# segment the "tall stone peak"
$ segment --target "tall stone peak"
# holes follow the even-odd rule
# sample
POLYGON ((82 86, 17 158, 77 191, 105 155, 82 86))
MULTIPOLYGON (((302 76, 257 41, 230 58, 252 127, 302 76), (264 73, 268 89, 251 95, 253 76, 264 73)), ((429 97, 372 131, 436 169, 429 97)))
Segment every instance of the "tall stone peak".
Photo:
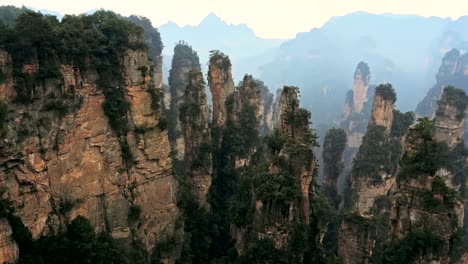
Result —
POLYGON ((280 119, 279 128, 280 132, 284 134, 289 136, 294 137, 295 130, 291 122, 291 116, 293 116, 299 111, 298 88, 293 86, 284 86, 284 87, 281 93, 279 105, 279 111, 280 119))
POLYGON ((185 151, 184 162, 186 166, 186 174, 191 177, 190 186, 193 186, 193 189, 185 191, 193 191, 193 194, 200 205, 206 205, 208 191, 211 185, 212 163, 211 152, 207 150, 207 146, 211 146, 211 133, 209 125, 209 119, 210 111, 207 102, 207 98, 205 92, 205 83, 203 75, 200 69, 191 69, 188 74, 188 84, 185 90, 184 95, 183 102, 180 106, 180 116, 179 114, 184 141, 185 151))
POLYGON ((375 92, 370 123, 371 124, 377 125, 385 127, 386 131, 390 133, 393 121, 393 116, 394 104, 396 101, 396 94, 391 84, 382 84, 377 86, 375 92))
MULTIPOLYGON (((298 94, 298 88, 290 86, 285 86, 282 91, 280 102, 281 114, 280 118, 281 124, 268 139, 278 143, 272 145, 268 144, 267 149, 267 164, 265 174, 258 179, 258 183, 251 189, 253 201, 250 205, 254 208, 251 227, 242 232, 238 230, 237 241, 245 241, 249 236, 258 239, 268 239, 272 241, 275 249, 287 253, 294 240, 294 228, 308 226, 311 212, 310 197, 312 190, 312 183, 316 168, 316 162, 313 150, 315 146, 315 137, 309 125, 310 121, 310 114, 307 110, 299 108, 298 94), (267 184, 280 192, 273 192, 263 189, 267 184), (285 180, 290 183, 284 185, 285 180)), ((242 254, 246 244, 238 243, 238 250, 242 254)), ((296 254, 302 259, 303 249, 297 249, 296 254)))
POLYGON ((364 103, 368 100, 367 93, 369 85, 370 79, 370 70, 368 65, 364 62, 360 62, 357 67, 354 75, 353 90, 353 111, 359 113, 363 110, 364 103))
POLYGON ((460 51, 456 49, 452 49, 452 50, 446 53, 442 60, 442 63, 440 67, 436 76, 437 81, 440 82, 446 81, 456 73, 459 67, 460 57, 461 56, 460 51))
POLYGON ((445 142, 450 148, 461 142, 464 124, 465 113, 468 98, 463 90, 449 86, 444 89, 441 100, 439 100, 434 122, 435 130, 435 139, 440 142, 445 142))
POLYGON ((179 112, 180 104, 182 103, 185 89, 188 84, 188 74, 193 69, 200 69, 199 59, 197 54, 187 42, 179 42, 174 49, 174 56, 173 56, 171 69, 169 73, 170 99, 170 118, 175 122, 171 122, 172 125, 169 129, 169 138, 172 146, 179 160, 183 160, 185 148, 184 145, 184 139, 180 136, 181 132, 179 117, 179 112))
POLYGON ((209 67, 208 76, 208 81, 210 89, 212 95, 213 107, 213 122, 214 126, 222 128, 225 126, 227 118, 226 99, 234 92, 235 88, 232 76, 231 62, 228 56, 218 51, 213 51, 210 55, 209 67))

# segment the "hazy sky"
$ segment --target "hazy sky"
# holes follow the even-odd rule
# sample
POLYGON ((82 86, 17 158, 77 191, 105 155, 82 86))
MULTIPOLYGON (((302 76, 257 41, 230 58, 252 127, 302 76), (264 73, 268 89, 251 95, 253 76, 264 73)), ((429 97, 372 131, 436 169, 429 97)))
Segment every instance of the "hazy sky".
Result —
POLYGON ((365 11, 373 13, 382 13, 387 12, 405 14, 416 14, 426 16, 450 17, 455 19, 468 14, 468 0, 281 0, 148 0, 74 0, 0 0, 0 4, 10 4, 18 6, 24 5, 36 8, 57 11, 64 14, 79 14, 89 10, 102 8, 111 10, 124 15, 136 14, 145 16, 151 19, 154 26, 158 26, 170 20, 180 25, 196 25, 208 14, 212 12, 218 15, 226 22, 235 24, 244 23, 253 29, 258 36, 268 38, 292 38, 299 32, 308 31, 312 28, 321 26, 332 16, 344 15, 356 11, 365 11))

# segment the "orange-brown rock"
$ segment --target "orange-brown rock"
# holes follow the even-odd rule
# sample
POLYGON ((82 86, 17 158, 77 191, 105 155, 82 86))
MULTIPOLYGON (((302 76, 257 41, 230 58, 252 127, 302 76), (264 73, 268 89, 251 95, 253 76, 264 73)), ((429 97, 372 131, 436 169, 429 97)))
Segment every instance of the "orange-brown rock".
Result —
POLYGON ((370 123, 371 124, 377 125, 385 127, 386 130, 389 134, 393 121, 393 116, 394 104, 396 100, 396 96, 395 93, 389 84, 384 85, 379 85, 376 89, 374 98, 373 102, 371 118, 370 123))
POLYGON ((0 263, 13 263, 17 262, 19 256, 19 252, 18 247, 16 243, 12 237, 12 230, 6 219, 0 219, 0 263))
POLYGON ((370 73, 368 65, 364 62, 360 62, 357 67, 354 75, 353 90, 353 112, 361 113, 363 109, 364 104, 368 99, 367 92, 368 92, 370 77, 370 73))
MULTIPOLYGON (((50 111, 39 111, 34 109, 43 109, 43 101, 39 100, 28 106, 10 104, 13 109, 12 116, 8 119, 6 135, 0 147, 0 184, 7 187, 7 194, 14 203, 16 212, 35 238, 43 234, 50 234, 63 229, 65 223, 79 215, 87 217, 97 231, 107 230, 115 239, 127 244, 134 240, 140 240, 149 252, 161 241, 172 235, 177 235, 175 224, 179 214, 176 204, 176 181, 172 173, 172 162, 170 156, 170 148, 167 131, 159 128, 160 113, 153 111, 151 107, 151 95, 146 91, 151 77, 141 75, 140 67, 150 67, 146 52, 127 50, 121 61, 126 99, 131 107, 128 113, 130 130, 127 136, 127 141, 133 157, 133 167, 126 167, 123 162, 121 142, 111 128, 102 106, 105 98, 100 88, 96 84, 97 74, 91 70, 84 74, 71 65, 60 65, 59 69, 62 75, 61 90, 76 98, 76 109, 60 118, 50 111), (137 225, 132 224, 128 218, 130 206, 140 206, 141 214, 137 225), (29 127, 35 129, 25 130, 29 127)), ((44 91, 52 91, 55 87, 44 87, 44 91)))
POLYGON ((208 77, 208 81, 210 89, 212 95, 213 109, 213 115, 212 117, 214 126, 220 128, 224 128, 227 120, 226 99, 234 92, 235 88, 232 76, 231 62, 228 56, 220 52, 216 52, 211 54, 209 66, 208 77))

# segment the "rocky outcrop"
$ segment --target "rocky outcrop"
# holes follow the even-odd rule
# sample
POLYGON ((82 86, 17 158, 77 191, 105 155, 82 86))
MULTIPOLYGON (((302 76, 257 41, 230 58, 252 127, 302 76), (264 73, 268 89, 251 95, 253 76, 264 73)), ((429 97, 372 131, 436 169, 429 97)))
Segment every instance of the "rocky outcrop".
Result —
POLYGON ((352 107, 354 112, 361 113, 363 109, 365 103, 369 99, 367 94, 369 86, 370 76, 370 71, 368 65, 364 62, 360 62, 357 67, 354 75, 353 92, 353 103, 352 107))
MULTIPOLYGON (((257 138, 260 131, 263 116, 264 104, 261 95, 261 87, 260 83, 253 79, 251 75, 245 75, 243 80, 237 90, 236 89, 227 102, 228 112, 228 121, 232 127, 235 127, 240 134, 243 129, 248 129, 251 133, 257 135, 253 138, 257 138)), ((243 167, 249 164, 252 156, 257 150, 256 141, 254 145, 247 143, 243 146, 241 151, 236 151, 236 153, 231 153, 235 161, 235 168, 243 167)), ((229 144, 227 141, 225 144, 229 144)))
MULTIPOLYGON (((176 203, 176 182, 173 175, 167 131, 159 128, 160 113, 152 109, 152 96, 147 92, 150 76, 142 74, 141 68, 150 66, 146 52, 139 50, 127 50, 120 61, 124 94, 129 107, 128 115, 129 129, 123 141, 111 128, 103 106, 106 99, 101 88, 97 86, 98 75, 95 71, 82 72, 76 66, 63 64, 59 66, 61 75, 59 79, 37 84, 42 93, 37 93, 38 99, 28 105, 13 104, 9 93, 4 93, 9 110, 0 148, 0 182, 7 190, 8 197, 14 204, 17 214, 35 238, 60 231, 68 221, 79 215, 87 217, 97 231, 107 231, 120 242, 128 245, 133 241, 140 241, 149 252, 160 242, 176 234, 175 222, 179 215, 176 203), (140 207, 140 213, 134 221, 128 217, 132 207, 140 207), (59 100, 64 100, 70 108, 65 112, 59 112, 59 100), (123 157, 132 165, 128 166, 123 157)), ((6 87, 5 91, 14 90, 14 87, 6 87)), ((8 74, 7 79, 14 77, 8 74)), ((171 262, 171 256, 166 260, 171 262)))
POLYGON ((341 127, 342 126, 346 131, 348 138, 348 146, 351 148, 358 148, 368 123, 370 114, 372 107, 371 101, 374 93, 373 88, 370 84, 370 71, 368 65, 364 62, 360 62, 357 67, 354 75, 353 90, 348 92, 346 99, 341 127))
MULTIPOLYGON (((338 252, 344 263, 367 263, 385 258, 398 260, 402 262, 433 263, 456 263, 460 245, 454 243, 463 225, 464 207, 460 194, 464 192, 466 183, 464 172, 466 165, 466 155, 461 144, 461 131, 467 99, 463 91, 448 86, 445 90, 436 113, 436 121, 432 122, 428 118, 419 119, 417 124, 411 127, 404 138, 401 154, 399 150, 400 142, 388 139, 388 135, 395 136, 395 130, 385 127, 385 113, 380 121, 373 117, 358 154, 355 159, 350 179, 350 187, 345 198, 345 212, 341 226, 338 252)), ((382 90, 383 86, 378 86, 375 101, 387 98, 389 106, 394 103, 394 92, 382 90)), ((400 126, 404 123, 400 112, 393 121, 392 126, 400 126)), ((386 104, 373 104, 382 107, 386 104)))
MULTIPOLYGON (((208 81, 210 89, 212 95, 213 107, 213 126, 219 128, 224 128, 227 120, 226 99, 234 92, 235 88, 232 76, 231 62, 228 56, 218 51, 216 51, 211 54, 210 59, 208 77, 208 81)), ((220 134, 220 139, 222 136, 220 134)))
POLYGON ((273 131, 274 127, 274 96, 264 84, 262 83, 261 95, 263 103, 263 117, 261 121, 261 134, 265 135, 273 131))
POLYGON ((436 76, 436 84, 430 89, 425 97, 418 105, 416 109, 416 114, 420 116, 426 116, 433 118, 438 105, 437 102, 441 98, 443 90, 446 86, 452 86, 468 91, 468 53, 461 55, 459 51, 454 49, 445 54, 438 72, 436 76))
POLYGON ((309 223, 310 211, 310 197, 313 178, 317 165, 313 150, 315 143, 314 139, 310 137, 312 132, 309 127, 310 117, 310 113, 299 107, 298 92, 298 88, 287 86, 283 88, 280 101, 280 123, 278 127, 278 134, 288 139, 280 149, 270 154, 270 171, 271 177, 278 177, 278 174, 289 173, 298 186, 288 186, 288 188, 300 190, 298 200, 291 200, 286 203, 282 203, 274 199, 260 199, 256 201, 254 221, 254 226, 260 227, 257 231, 259 237, 269 237, 274 241, 277 248, 284 248, 288 243, 292 233, 291 226, 294 221, 306 225, 309 223), (291 165, 287 168, 283 167, 278 160, 282 160, 287 164, 291 165), (279 159, 274 159, 276 155, 279 159))
POLYGON ((143 36, 147 44, 149 49, 148 51, 150 59, 151 68, 149 69, 152 74, 152 80, 156 88, 161 89, 163 84, 162 67, 163 58, 162 55, 163 46, 160 34, 156 28, 154 28, 150 20, 144 17, 132 15, 128 19, 134 23, 138 25, 144 29, 144 33, 143 36))
POLYGON ((381 126, 385 127, 386 131, 389 133, 391 129, 393 121, 394 104, 396 100, 396 95, 394 91, 390 84, 386 84, 384 85, 380 85, 376 88, 373 103, 370 124, 375 125, 381 126))
POLYGON ((7 220, 5 219, 1 219, 0 222, 0 262, 3 263, 13 263, 17 262, 19 256, 19 252, 17 244, 13 238, 12 237, 13 232, 7 220))
MULTIPOLYGON (((434 160, 440 158, 440 150, 437 150, 434 144, 437 141, 446 139, 436 139, 430 128, 434 129, 432 122, 427 119, 423 119, 416 125, 410 128, 404 146, 404 154, 401 163, 400 171, 397 178, 398 182, 398 187, 394 192, 391 209, 391 236, 398 241, 406 241, 416 238, 421 241, 421 249, 416 256, 420 263, 429 263, 433 262, 444 263, 450 263, 451 250, 456 250, 456 245, 451 243, 453 238, 463 224, 463 203, 458 197, 460 185, 456 183, 453 172, 434 160), (427 157, 422 161, 417 161, 417 157, 423 153, 431 145, 433 149, 433 157, 427 157), (417 162, 422 163, 425 169, 415 170, 413 165, 417 162), (437 165, 431 168, 429 164, 437 165)), ((449 162, 454 162, 466 159, 460 156, 449 162)))
POLYGON ((368 263, 376 242, 380 236, 384 235, 385 231, 372 227, 377 218, 388 214, 388 208, 384 206, 395 185, 395 175, 400 155, 399 149, 400 141, 391 137, 390 133, 393 121, 393 113, 396 96, 391 84, 377 86, 375 93, 371 118, 366 134, 363 138, 362 143, 354 160, 345 196, 345 214, 342 221, 338 248, 339 254, 344 263, 368 263))
POLYGON ((188 74, 191 69, 200 69, 199 59, 197 54, 186 42, 180 42, 175 46, 171 69, 169 74, 170 98, 170 108, 169 117, 171 126, 169 129, 169 137, 171 142, 172 148, 175 152, 178 159, 183 161, 185 149, 183 137, 181 135, 181 128, 179 118, 179 109, 182 102, 185 89, 188 84, 188 74))
POLYGON ((368 66, 365 62, 360 62, 357 66, 354 76, 353 83, 353 90, 351 90, 347 93, 342 120, 340 126, 345 130, 347 137, 347 145, 343 155, 344 159, 344 166, 342 175, 339 177, 338 184, 339 191, 341 194, 346 181, 346 176, 349 172, 351 168, 353 159, 357 153, 363 137, 366 131, 371 115, 375 86, 370 85, 370 70, 368 66))
POLYGON ((449 86, 444 89, 441 100, 439 102, 438 108, 436 112, 434 121, 435 131, 434 137, 440 142, 445 142, 450 148, 460 143, 463 137, 464 119, 467 102, 466 94, 461 90, 449 86))
POLYGON ((180 109, 180 118, 185 144, 185 154, 184 161, 186 165, 186 174, 191 176, 191 184, 195 196, 201 205, 206 205, 207 194, 211 184, 212 167, 211 146, 211 133, 209 125, 209 115, 210 113, 205 92, 205 84, 202 73, 198 70, 194 69, 189 72, 188 83, 186 88, 183 102, 180 109))
MULTIPOLYGON (((316 138, 309 126, 310 122, 310 113, 306 110, 299 107, 298 88, 294 87, 284 87, 279 102, 279 110, 280 114, 279 123, 273 134, 268 136, 266 148, 259 147, 258 143, 253 144, 249 142, 247 146, 256 145, 256 152, 255 159, 251 159, 241 167, 235 166, 239 174, 241 187, 238 194, 233 196, 232 201, 236 206, 232 208, 236 219, 231 225, 231 235, 236 241, 236 248, 240 256, 244 256, 246 252, 251 251, 251 243, 268 243, 270 250, 276 254, 283 254, 288 255, 300 262, 303 258, 304 253, 308 247, 295 247, 294 253, 290 250, 295 242, 297 232, 301 232, 306 229, 310 221, 311 207, 312 182, 317 168, 317 163, 313 151, 316 144, 316 138), (266 155, 267 161, 257 158, 266 155), (249 180, 251 185, 245 185, 249 180)), ((257 95, 261 92, 248 92, 244 89, 254 86, 249 75, 245 77, 243 87, 241 86, 238 94, 248 101, 246 111, 240 117, 247 121, 261 117, 261 113, 253 106, 258 104, 257 95)), ((242 132, 250 136, 253 131, 244 127, 242 132)), ((250 126, 256 124, 249 121, 241 123, 250 126)), ((234 98, 234 109, 236 109, 234 98)), ((255 133, 259 133, 257 128, 255 133)))

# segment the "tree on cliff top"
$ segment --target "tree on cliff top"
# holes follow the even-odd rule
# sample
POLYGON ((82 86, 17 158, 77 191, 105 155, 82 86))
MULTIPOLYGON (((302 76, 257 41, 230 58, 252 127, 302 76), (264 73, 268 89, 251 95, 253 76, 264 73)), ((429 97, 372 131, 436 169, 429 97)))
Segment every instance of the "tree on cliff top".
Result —
POLYGON ((153 27, 151 22, 148 18, 140 16, 132 15, 131 16, 127 18, 132 22, 141 27, 144 29, 144 36, 145 40, 147 43, 149 48, 149 52, 151 57, 160 56, 164 47, 161 38, 159 31, 155 28, 153 27))
POLYGON ((380 85, 376 87, 375 93, 376 97, 377 95, 381 96, 384 100, 389 100, 393 103, 395 103, 397 98, 396 95, 396 94, 391 84, 387 83, 385 84, 380 84, 380 85))

